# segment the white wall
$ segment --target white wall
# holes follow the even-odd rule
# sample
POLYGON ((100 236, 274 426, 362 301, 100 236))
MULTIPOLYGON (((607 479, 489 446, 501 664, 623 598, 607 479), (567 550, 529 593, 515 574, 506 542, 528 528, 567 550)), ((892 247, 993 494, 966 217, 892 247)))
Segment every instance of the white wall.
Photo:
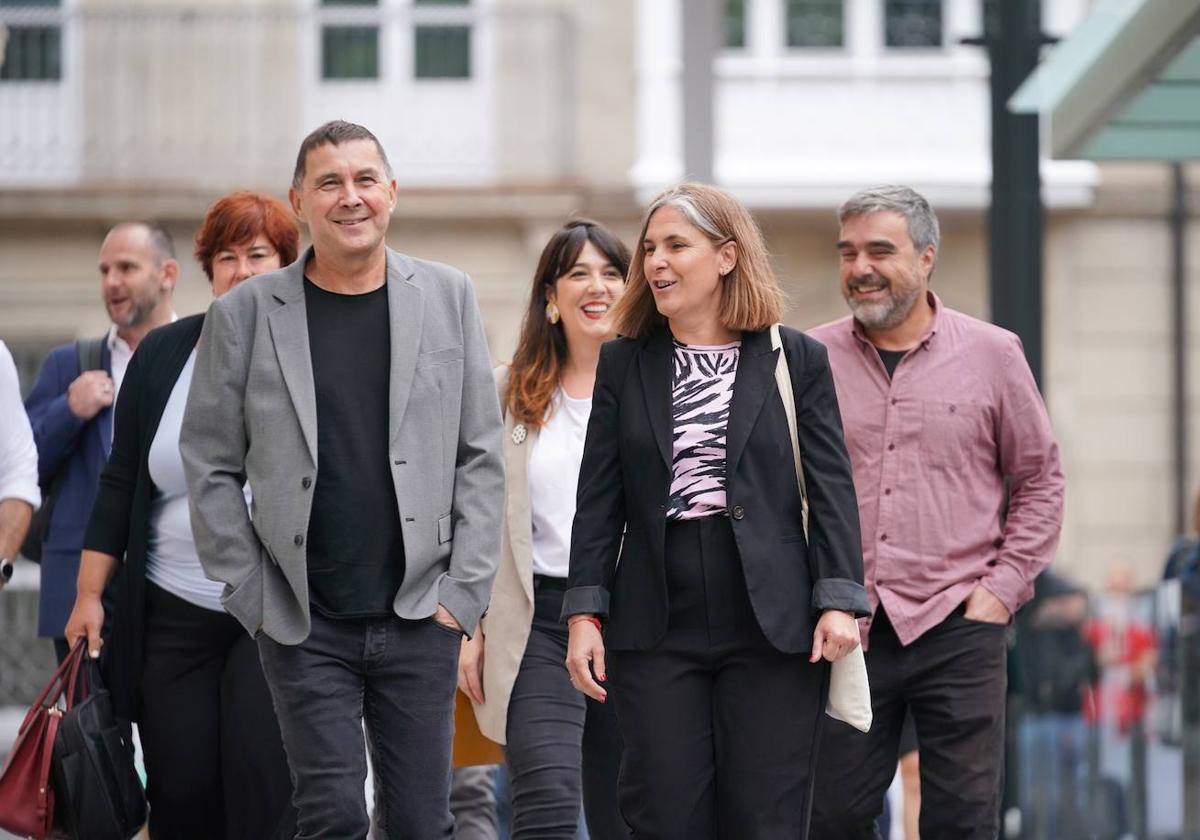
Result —
MULTIPOLYGON (((723 52, 715 64, 715 179, 757 208, 801 208, 834 205, 855 189, 878 182, 912 183, 942 208, 984 208, 988 203, 990 180, 990 101, 987 57, 983 48, 959 44, 962 38, 981 34, 980 0, 944 0, 942 50, 896 50, 883 47, 882 0, 844 0, 844 47, 836 49, 790 49, 785 46, 784 0, 747 0, 747 47, 723 52)), ((684 0, 641 0, 638 7, 638 157, 631 178, 643 200, 682 176, 682 142, 680 17, 684 0)), ((1045 195, 1048 206, 1085 206, 1090 202, 1097 171, 1089 164, 1055 162, 1044 165, 1045 195)), ((1082 0, 1047 0, 1046 26, 1054 31, 1069 31, 1084 10, 1082 0)))

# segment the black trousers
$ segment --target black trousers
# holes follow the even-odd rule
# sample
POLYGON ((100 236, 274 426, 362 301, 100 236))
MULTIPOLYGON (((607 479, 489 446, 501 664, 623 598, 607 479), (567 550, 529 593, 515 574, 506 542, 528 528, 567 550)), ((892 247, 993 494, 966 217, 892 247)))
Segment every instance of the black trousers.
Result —
POLYGON ((882 607, 875 616, 866 657, 875 719, 867 735, 831 719, 823 740, 811 830, 814 840, 877 840, 875 823, 896 770, 906 711, 911 711, 919 742, 921 787, 920 834, 923 840, 995 840, 999 830, 999 790, 1003 764, 1006 673, 1006 627, 965 619, 962 606, 946 620, 906 647, 901 645, 882 607))
POLYGON ((255 840, 290 837, 295 829, 295 813, 290 804, 291 788, 281 738, 255 644, 238 622, 227 614, 198 607, 148 582, 146 599, 145 648, 141 688, 142 713, 138 726, 146 764, 151 836, 168 840, 231 838, 255 840))
POLYGON ((747 594, 741 562, 728 520, 722 517, 668 524, 666 540, 666 571, 670 609, 667 635, 652 651, 608 650, 607 668, 625 747, 619 788, 622 811, 635 839, 657 840, 802 840, 807 836, 814 762, 823 721, 828 674, 827 663, 810 664, 804 654, 784 654, 772 647, 760 631, 747 594))
POLYGON ((367 769, 366 749, 370 749, 375 781, 375 835, 388 840, 451 840, 455 825, 449 807, 454 701, 462 634, 428 619, 406 620, 395 617, 330 619, 313 610, 308 639, 297 645, 282 645, 260 634, 259 651, 276 710, 295 789, 294 799, 298 812, 297 840, 363 840, 370 828, 364 791, 367 769))
POLYGON ((565 581, 535 576, 535 610, 532 627, 508 707, 506 758, 510 776, 513 815, 512 840, 571 840, 577 835, 581 791, 589 836, 594 840, 619 840, 630 837, 618 811, 617 782, 622 745, 613 707, 587 698, 572 686, 565 665, 568 632, 560 617, 565 581))

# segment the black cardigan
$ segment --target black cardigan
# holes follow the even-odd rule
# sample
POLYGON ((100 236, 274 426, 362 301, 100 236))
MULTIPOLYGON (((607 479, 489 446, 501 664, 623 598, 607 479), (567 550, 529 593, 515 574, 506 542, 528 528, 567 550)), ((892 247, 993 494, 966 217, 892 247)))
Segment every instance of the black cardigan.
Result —
POLYGON ((111 454, 99 481, 99 487, 86 532, 84 548, 125 559, 119 566, 113 584, 115 603, 108 618, 113 631, 104 658, 105 679, 119 717, 135 721, 139 719, 140 685, 144 645, 145 565, 149 537, 151 505, 156 491, 149 474, 148 454, 170 395, 200 335, 205 315, 200 313, 151 331, 140 343, 129 364, 119 393, 114 416, 114 433, 111 454))

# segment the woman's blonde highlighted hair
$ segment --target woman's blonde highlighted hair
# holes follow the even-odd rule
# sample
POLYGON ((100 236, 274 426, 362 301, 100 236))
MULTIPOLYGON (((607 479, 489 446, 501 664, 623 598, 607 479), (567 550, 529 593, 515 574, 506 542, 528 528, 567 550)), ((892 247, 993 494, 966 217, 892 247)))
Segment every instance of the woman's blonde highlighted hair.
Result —
POLYGON ((722 325, 731 331, 760 331, 779 321, 782 313, 784 297, 771 264, 761 231, 747 209, 732 195, 714 186, 687 181, 656 196, 647 209, 631 263, 625 293, 615 306, 612 315, 617 333, 629 337, 642 337, 666 320, 658 312, 645 273, 645 237, 650 220, 655 212, 665 207, 675 208, 716 247, 732 241, 736 246, 736 265, 723 279, 722 297, 718 316, 722 325))

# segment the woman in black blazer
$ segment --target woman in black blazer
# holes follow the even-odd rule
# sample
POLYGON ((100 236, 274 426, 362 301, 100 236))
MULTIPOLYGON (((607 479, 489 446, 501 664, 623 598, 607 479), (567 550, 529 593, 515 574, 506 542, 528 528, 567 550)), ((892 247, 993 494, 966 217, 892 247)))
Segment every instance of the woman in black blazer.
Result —
POLYGON ((825 347, 792 329, 780 330, 792 380, 810 507, 806 540, 785 412, 773 378, 777 359, 767 330, 780 317, 781 297, 759 230, 744 207, 721 189, 686 183, 657 197, 648 210, 624 296, 613 312, 620 338, 603 346, 581 468, 564 613, 570 627, 567 665, 576 688, 602 701, 610 682, 625 746, 620 792, 623 814, 637 838, 792 840, 806 836, 817 741, 823 717, 830 664, 860 642, 855 616, 867 615, 855 492, 825 347))
MULTIPOLYGON (((196 314, 150 332, 131 358, 116 404, 112 452, 101 478, 84 543, 75 606, 64 632, 70 644, 86 636, 92 656, 98 656, 105 616, 100 596, 115 574, 116 602, 111 616, 112 632, 104 662, 106 679, 118 716, 137 722, 146 764, 151 836, 173 840, 229 838, 252 840, 291 837, 295 828, 289 773, 255 643, 220 606, 220 587, 203 576, 192 540, 178 441, 191 370, 204 316, 196 314)), ((274 198, 241 191, 212 205, 196 238, 196 253, 217 297, 249 277, 295 261, 300 236, 292 214, 274 198)))

